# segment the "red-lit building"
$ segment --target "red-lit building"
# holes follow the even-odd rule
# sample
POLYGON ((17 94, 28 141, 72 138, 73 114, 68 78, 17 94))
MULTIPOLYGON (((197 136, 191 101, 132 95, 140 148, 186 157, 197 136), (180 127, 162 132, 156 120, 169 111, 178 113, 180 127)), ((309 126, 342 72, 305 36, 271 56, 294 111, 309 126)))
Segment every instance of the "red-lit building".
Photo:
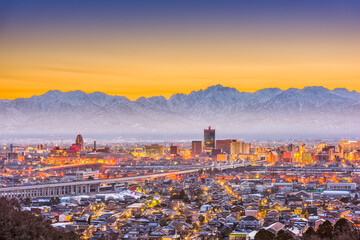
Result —
POLYGON ((80 148, 79 151, 83 150, 84 145, 84 141, 82 135, 80 134, 78 134, 76 140, 75 144, 72 145, 79 145, 80 148))

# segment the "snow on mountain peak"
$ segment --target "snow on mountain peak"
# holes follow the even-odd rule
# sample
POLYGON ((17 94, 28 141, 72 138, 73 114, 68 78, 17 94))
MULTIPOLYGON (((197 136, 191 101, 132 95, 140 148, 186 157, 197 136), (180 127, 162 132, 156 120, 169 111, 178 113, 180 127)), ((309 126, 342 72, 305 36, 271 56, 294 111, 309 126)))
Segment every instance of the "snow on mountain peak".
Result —
POLYGON ((4 127, 0 128, 0 134, 9 134, 19 131, 25 133, 70 133, 74 132, 125 133, 136 133, 155 130, 159 132, 170 133, 193 131, 209 124, 216 126, 224 131, 243 133, 267 132, 286 133, 300 131, 327 132, 331 129, 336 129, 340 132, 350 131, 360 133, 360 128, 357 120, 360 116, 360 94, 355 91, 350 92, 346 89, 335 89, 331 91, 323 87, 306 87, 302 89, 293 88, 286 90, 275 88, 262 89, 253 93, 245 92, 239 92, 236 88, 225 87, 219 84, 207 88, 203 90, 194 91, 189 94, 174 94, 168 100, 161 96, 147 98, 143 97, 133 102, 122 96, 113 96, 100 92, 87 93, 80 91, 63 92, 56 90, 49 91, 43 95, 8 101, 0 100, 0 124, 4 127))

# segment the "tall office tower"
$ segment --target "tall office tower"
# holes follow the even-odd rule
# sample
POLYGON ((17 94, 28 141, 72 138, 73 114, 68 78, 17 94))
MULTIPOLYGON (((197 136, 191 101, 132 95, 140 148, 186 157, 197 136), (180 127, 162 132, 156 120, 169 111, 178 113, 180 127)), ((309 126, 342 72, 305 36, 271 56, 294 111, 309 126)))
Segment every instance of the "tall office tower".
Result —
POLYGON ((192 141, 192 154, 194 155, 201 154, 203 146, 202 145, 202 141, 192 141))
POLYGON ((96 139, 93 144, 93 151, 95 152, 97 148, 96 141, 96 139))
POLYGON ((210 125, 208 129, 204 129, 204 149, 207 151, 212 151, 210 150, 215 149, 215 129, 211 129, 211 127, 210 125))
POLYGON ((217 149, 221 149, 224 153, 230 154, 231 148, 230 150, 231 146, 230 148, 232 142, 236 142, 238 140, 234 139, 227 139, 225 140, 216 140, 216 147, 217 149))
POLYGON ((83 150, 84 144, 83 138, 81 134, 78 134, 76 140, 75 144, 78 145, 79 145, 80 150, 83 150))
POLYGON ((10 144, 10 158, 9 156, 10 160, 12 160, 13 156, 13 144, 10 144))

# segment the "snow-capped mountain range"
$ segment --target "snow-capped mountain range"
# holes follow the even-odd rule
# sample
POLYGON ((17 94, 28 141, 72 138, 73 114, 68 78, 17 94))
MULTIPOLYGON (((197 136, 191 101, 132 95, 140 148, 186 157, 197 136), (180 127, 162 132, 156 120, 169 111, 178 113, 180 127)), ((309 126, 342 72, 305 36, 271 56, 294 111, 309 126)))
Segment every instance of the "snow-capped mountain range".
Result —
POLYGON ((293 88, 286 90, 275 88, 263 89, 253 93, 245 92, 240 92, 236 89, 217 85, 204 90, 194 91, 189 94, 174 94, 168 99, 161 96, 147 98, 143 97, 133 101, 121 96, 113 96, 98 92, 88 94, 81 91, 63 92, 57 90, 48 92, 42 95, 12 100, 0 100, 0 135, 43 134, 75 134, 79 132, 86 134, 141 135, 148 136, 152 134, 173 135, 184 135, 199 132, 209 125, 214 126, 218 132, 234 137, 243 134, 285 135, 300 134, 317 136, 326 135, 360 135, 360 93, 341 88, 330 90, 323 87, 306 87, 302 89, 293 88))

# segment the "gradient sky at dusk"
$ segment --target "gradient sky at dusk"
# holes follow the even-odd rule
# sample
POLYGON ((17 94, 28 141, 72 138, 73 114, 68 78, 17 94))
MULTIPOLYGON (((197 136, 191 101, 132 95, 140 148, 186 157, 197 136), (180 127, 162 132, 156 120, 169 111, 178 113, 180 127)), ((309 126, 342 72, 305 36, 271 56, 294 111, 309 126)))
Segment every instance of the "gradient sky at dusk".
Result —
POLYGON ((168 98, 172 93, 182 92, 186 93, 216 84, 234 87, 241 91, 254 91, 262 88, 273 87, 287 88, 320 85, 330 88, 345 87, 351 90, 360 90, 360 1, 356 0, 275 0, 224 1, 168 0, 94 1, 22 0, 0 0, 0 98, 8 98, 27 97, 54 89, 65 91, 78 90, 89 92, 97 91, 126 96, 131 99, 146 96, 162 95, 168 98))

